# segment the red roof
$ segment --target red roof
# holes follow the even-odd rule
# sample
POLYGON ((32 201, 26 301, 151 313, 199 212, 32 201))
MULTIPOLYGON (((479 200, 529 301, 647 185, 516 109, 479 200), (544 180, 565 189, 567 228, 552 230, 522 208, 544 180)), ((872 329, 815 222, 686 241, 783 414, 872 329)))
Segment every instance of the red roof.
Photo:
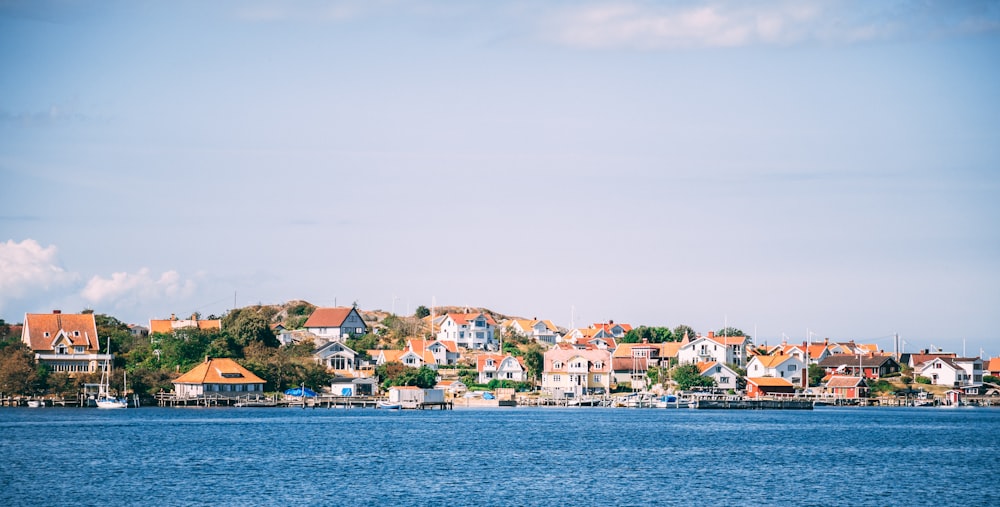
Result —
POLYGON ((25 341, 33 351, 53 351, 52 342, 61 331, 65 332, 67 338, 74 345, 86 346, 89 351, 100 351, 100 345, 96 327, 96 322, 93 314, 74 314, 51 313, 47 314, 26 314, 22 335, 25 341))
POLYGON ((353 307, 337 307, 335 308, 317 308, 310 316, 304 325, 305 328, 342 327, 344 322, 354 309, 353 307))
POLYGON ((208 383, 219 384, 262 384, 266 382, 233 360, 229 358, 208 359, 172 382, 176 384, 204 384, 208 383))

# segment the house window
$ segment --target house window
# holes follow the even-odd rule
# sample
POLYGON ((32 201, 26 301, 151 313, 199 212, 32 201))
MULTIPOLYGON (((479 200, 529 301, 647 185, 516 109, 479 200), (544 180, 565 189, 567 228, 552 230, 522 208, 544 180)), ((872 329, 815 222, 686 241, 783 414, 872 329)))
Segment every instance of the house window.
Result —
POLYGON ((329 364, 332 369, 337 369, 342 370, 347 369, 347 358, 340 356, 335 356, 329 359, 329 364))
POLYGON ((507 372, 506 374, 506 378, 509 379, 513 379, 513 373, 511 372, 507 372))
POLYGON ((553 368, 555 369, 559 369, 562 368, 562 363, 558 361, 555 361, 553 364, 553 368))
POLYGON ((561 382, 561 375, 553 375, 552 377, 552 381, 555 382, 561 382))
POLYGON ((84 347, 82 346, 75 346, 74 348, 74 352, 77 353, 83 353, 84 351, 84 347))
POLYGON ((74 335, 75 337, 79 337, 80 336, 80 332, 78 331, 74 331, 74 335))
POLYGON ((56 347, 55 352, 57 354, 66 354, 67 352, 67 347, 63 344, 61 344, 56 347))
POLYGON ((940 369, 941 367, 941 363, 935 363, 935 368, 940 369))
POLYGON ((600 383, 601 381, 601 376, 600 374, 596 374, 591 378, 593 378, 593 382, 600 383))
POLYGON ((50 335, 50 333, 48 332, 44 332, 44 337, 49 337, 50 335))
POLYGON ((729 383, 729 377, 720 377, 719 379, 719 383, 721 384, 725 384, 729 383))
POLYGON ((792 364, 793 365, 788 365, 787 371, 795 371, 796 369, 796 365, 792 364))

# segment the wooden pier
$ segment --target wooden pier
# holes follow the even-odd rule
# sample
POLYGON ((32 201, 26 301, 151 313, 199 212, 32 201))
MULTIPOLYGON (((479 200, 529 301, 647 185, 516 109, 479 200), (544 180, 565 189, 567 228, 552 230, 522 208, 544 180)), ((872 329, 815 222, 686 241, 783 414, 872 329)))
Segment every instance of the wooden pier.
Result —
POLYGON ((691 408, 696 409, 717 409, 740 410, 813 410, 813 402, 809 400, 783 399, 761 399, 723 400, 701 399, 692 402, 691 408))

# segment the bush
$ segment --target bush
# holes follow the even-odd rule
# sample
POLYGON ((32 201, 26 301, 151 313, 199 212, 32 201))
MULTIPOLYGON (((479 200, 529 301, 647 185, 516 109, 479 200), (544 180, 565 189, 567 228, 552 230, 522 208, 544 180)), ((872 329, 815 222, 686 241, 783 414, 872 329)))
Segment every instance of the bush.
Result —
POLYGON ((984 382, 986 382, 994 384, 1000 384, 1000 377, 995 376, 991 375, 985 375, 983 378, 984 382))
POLYGON ((927 385, 931 384, 931 379, 927 377, 918 375, 916 378, 916 382, 922 384, 927 384, 927 385))

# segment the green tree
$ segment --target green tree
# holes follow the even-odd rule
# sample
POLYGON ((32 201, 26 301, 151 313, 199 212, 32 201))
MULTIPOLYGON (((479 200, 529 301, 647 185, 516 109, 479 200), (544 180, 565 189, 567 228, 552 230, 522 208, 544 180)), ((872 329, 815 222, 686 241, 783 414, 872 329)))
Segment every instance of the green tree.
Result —
POLYGON ((523 357, 526 371, 533 385, 543 372, 544 364, 544 352, 542 347, 536 343, 532 343, 523 351, 523 357))
POLYGON ((675 327, 673 330, 672 334, 676 341, 681 341, 687 336, 688 340, 693 340, 697 337, 697 333, 690 326, 681 324, 675 327))
POLYGON ((259 308, 245 308, 233 310, 222 321, 223 330, 230 335, 238 346, 245 347, 254 342, 258 342, 268 347, 277 347, 279 343, 270 326, 270 319, 264 310, 270 307, 261 307, 259 308))
POLYGON ((677 383, 679 390, 687 390, 693 387, 712 387, 716 385, 715 381, 712 377, 702 376, 696 365, 692 364, 686 364, 674 368, 671 373, 671 378, 677 383))
POLYGON ((821 384, 823 378, 826 374, 825 370, 816 363, 809 364, 807 373, 809 382, 809 386, 813 387, 818 386, 821 384))
POLYGON ((422 366, 418 368, 407 367, 399 363, 387 363, 376 367, 376 373, 381 380, 381 385, 383 389, 394 386, 414 386, 424 388, 428 388, 433 387, 436 383, 437 373, 432 369, 426 366, 422 366))
POLYGON ((660 343, 672 341, 676 341, 673 333, 669 328, 663 327, 654 327, 640 326, 627 332, 621 340, 624 343, 639 343, 645 340, 651 343, 660 343))
POLYGON ((430 315, 430 311, 426 306, 421 305, 416 308, 414 315, 418 318, 422 319, 430 315))
POLYGON ((747 336, 743 331, 737 328, 731 327, 725 327, 715 332, 715 336, 747 336))
POLYGON ((28 395, 37 393, 41 388, 39 371, 34 359, 34 355, 29 348, 21 343, 4 347, 0 353, 0 392, 7 394, 21 394, 28 395))

